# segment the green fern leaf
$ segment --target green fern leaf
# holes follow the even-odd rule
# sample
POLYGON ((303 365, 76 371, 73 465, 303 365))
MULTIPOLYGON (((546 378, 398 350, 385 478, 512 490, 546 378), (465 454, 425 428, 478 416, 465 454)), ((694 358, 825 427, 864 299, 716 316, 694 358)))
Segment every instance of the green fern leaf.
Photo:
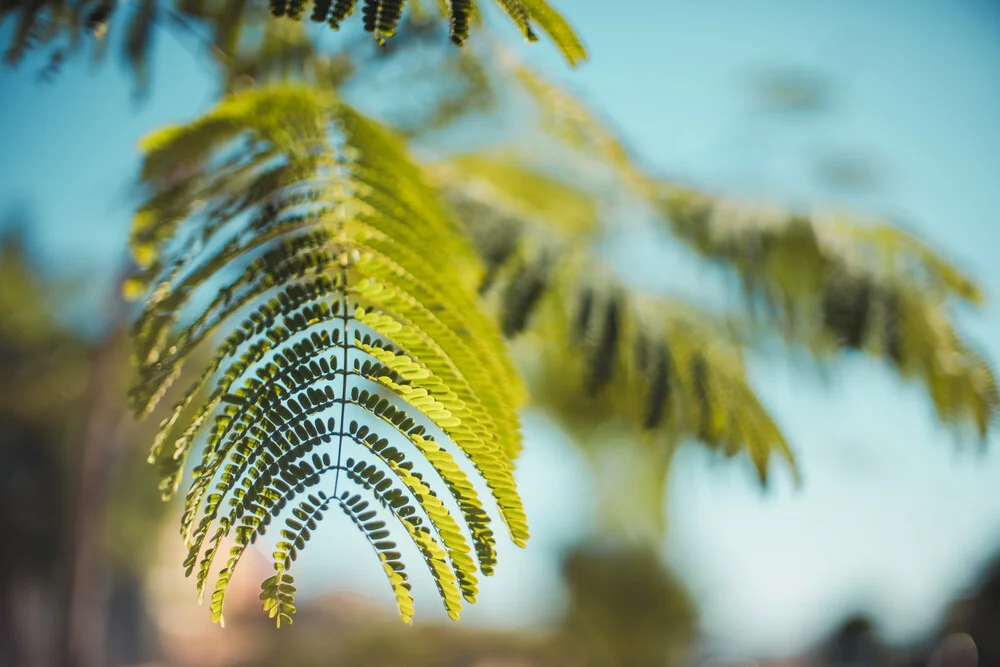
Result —
POLYGON ((393 136, 339 101, 309 88, 273 87, 232 95, 207 115, 187 126, 167 128, 146 140, 143 173, 154 193, 137 215, 132 237, 136 260, 146 268, 133 287, 147 290, 145 309, 131 330, 141 379, 129 396, 137 415, 148 414, 170 388, 193 353, 223 334, 205 365, 163 418, 149 458, 160 463, 164 496, 175 493, 199 433, 206 435, 184 502, 180 531, 188 546, 185 568, 202 596, 225 543, 234 542, 216 580, 211 603, 213 619, 222 622, 226 588, 245 551, 276 521, 282 521, 272 577, 263 586, 264 609, 280 624, 293 618, 295 590, 289 572, 330 506, 337 503, 366 535, 382 562, 404 620, 413 616, 407 576, 386 527, 394 522, 421 553, 451 617, 457 618, 463 602, 477 599, 477 570, 489 576, 496 565, 495 537, 482 499, 459 460, 464 459, 484 481, 515 544, 524 545, 529 532, 512 470, 521 443, 517 413, 525 395, 498 330, 475 301, 482 270, 474 253, 393 136), (414 462, 431 474, 426 480, 414 462))

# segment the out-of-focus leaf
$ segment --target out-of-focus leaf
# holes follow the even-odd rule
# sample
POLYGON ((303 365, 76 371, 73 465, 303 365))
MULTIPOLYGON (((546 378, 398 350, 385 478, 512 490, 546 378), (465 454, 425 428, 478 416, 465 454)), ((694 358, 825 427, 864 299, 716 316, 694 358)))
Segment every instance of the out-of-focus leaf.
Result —
POLYGON ((815 72, 788 70, 764 71, 753 77, 752 82, 754 96, 760 108, 775 113, 818 113, 829 109, 832 102, 832 87, 827 77, 815 72))
POLYGON ((772 454, 794 464, 794 457, 778 426, 753 392, 744 367, 738 334, 727 322, 679 302, 639 293, 626 287, 588 254, 574 234, 517 220, 517 214, 468 187, 451 197, 458 217, 472 232, 487 266, 487 298, 507 337, 525 334, 518 346, 537 360, 526 370, 533 402, 549 411, 587 447, 600 447, 604 439, 587 437, 605 426, 614 433, 647 443, 654 450, 669 452, 685 439, 697 440, 730 456, 746 452, 764 481, 772 454), (497 226, 498 234, 487 234, 489 226, 497 226))
POLYGON ((833 216, 792 215, 779 210, 766 210, 666 184, 659 204, 675 235, 707 258, 718 261, 735 270, 752 301, 763 301, 762 315, 777 323, 791 340, 803 342, 814 352, 823 356, 844 349, 861 349, 890 363, 903 377, 919 379, 927 388, 940 420, 957 428, 970 423, 983 439, 1000 406, 1000 392, 991 366, 957 330, 948 309, 954 299, 975 304, 982 303, 982 294, 971 278, 912 233, 883 223, 866 223, 833 216))
POLYGON ((470 153, 455 156, 433 166, 432 172, 443 189, 473 188, 479 196, 512 213, 536 221, 539 225, 552 226, 569 234, 586 234, 595 231, 598 225, 598 203, 595 196, 567 181, 559 180, 537 169, 526 166, 516 156, 494 155, 482 153, 470 153))
POLYGON ((149 84, 148 59, 152 44, 153 25, 157 15, 156 0, 138 0, 138 6, 132 10, 125 46, 126 59, 132 67, 135 73, 140 93, 146 92, 149 84))

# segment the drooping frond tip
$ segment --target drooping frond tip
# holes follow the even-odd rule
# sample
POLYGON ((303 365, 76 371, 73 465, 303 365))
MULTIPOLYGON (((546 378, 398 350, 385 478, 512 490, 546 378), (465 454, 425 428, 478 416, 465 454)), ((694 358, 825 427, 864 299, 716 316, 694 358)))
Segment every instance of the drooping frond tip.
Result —
POLYGON ((176 491, 199 433, 207 436, 185 498, 181 531, 190 549, 185 564, 203 594, 220 551, 230 545, 211 597, 213 618, 221 621, 226 588, 244 552, 275 522, 281 522, 272 578, 263 585, 264 608, 279 622, 292 620, 294 589, 290 568, 327 512, 343 512, 359 530, 381 560, 404 620, 412 616, 409 576, 392 535, 412 543, 424 561, 452 618, 477 594, 477 572, 491 575, 497 559, 491 519, 469 473, 482 477, 515 544, 524 545, 529 530, 511 470, 521 443, 516 409, 524 395, 497 329, 475 303, 479 263, 395 138, 347 106, 310 88, 276 87, 238 93, 192 124, 168 129, 147 140, 143 176, 154 192, 136 218, 132 244, 145 271, 132 290, 147 289, 146 305, 132 332, 141 377, 130 398, 138 415, 151 411, 198 349, 209 348, 208 361, 166 413, 149 459, 160 464, 164 496, 176 491))
MULTIPOLYGON (((550 37, 570 65, 574 65, 586 59, 586 51, 572 27, 547 0, 496 0, 497 4, 510 19, 525 39, 532 42, 538 39, 533 26, 535 24, 550 37)), ((326 23, 337 31, 343 22, 353 14, 360 3, 364 29, 381 44, 396 34, 407 0, 313 0, 310 18, 313 22, 326 23)), ((450 41, 460 47, 468 38, 479 7, 476 0, 448 0, 444 8, 449 26, 450 41)), ((307 0, 270 0, 271 14, 275 17, 285 17, 299 21, 306 11, 307 0)))

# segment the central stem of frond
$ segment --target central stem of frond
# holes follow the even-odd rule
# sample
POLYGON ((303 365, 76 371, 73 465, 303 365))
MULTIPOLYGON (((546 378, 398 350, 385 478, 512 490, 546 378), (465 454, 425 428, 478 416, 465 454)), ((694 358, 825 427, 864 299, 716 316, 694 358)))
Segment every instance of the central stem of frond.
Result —
POLYGON ((340 273, 342 298, 341 305, 341 315, 343 330, 343 371, 340 401, 341 407, 339 425, 339 431, 336 467, 333 496, 337 496, 339 485, 345 428, 345 423, 347 399, 347 384, 349 361, 350 340, 349 336, 350 330, 347 290, 347 267, 342 267, 340 273))

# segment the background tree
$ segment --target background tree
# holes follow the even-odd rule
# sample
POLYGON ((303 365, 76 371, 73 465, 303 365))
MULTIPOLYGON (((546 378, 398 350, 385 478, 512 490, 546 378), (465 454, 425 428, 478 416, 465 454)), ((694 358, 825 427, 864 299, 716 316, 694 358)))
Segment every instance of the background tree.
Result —
POLYGON ((17 212, 0 243, 2 254, 0 304, 9 315, 0 331, 5 382, 2 405, 3 471, 0 487, 3 498, 4 567, 1 629, 4 664, 61 665, 103 662, 108 654, 120 663, 149 657, 150 647, 140 643, 145 602, 134 584, 156 557, 148 528, 165 517, 167 509, 150 490, 156 478, 136 448, 116 443, 150 437, 121 419, 124 413, 119 399, 109 407, 94 399, 106 395, 120 399, 130 371, 121 336, 108 340, 88 340, 57 317, 67 300, 79 298, 81 283, 60 283, 47 278, 34 266, 24 244, 31 218, 17 212), (119 623, 109 626, 105 621, 112 609, 133 624, 134 632, 119 623), (95 424, 95 416, 110 409, 110 418, 95 424))

